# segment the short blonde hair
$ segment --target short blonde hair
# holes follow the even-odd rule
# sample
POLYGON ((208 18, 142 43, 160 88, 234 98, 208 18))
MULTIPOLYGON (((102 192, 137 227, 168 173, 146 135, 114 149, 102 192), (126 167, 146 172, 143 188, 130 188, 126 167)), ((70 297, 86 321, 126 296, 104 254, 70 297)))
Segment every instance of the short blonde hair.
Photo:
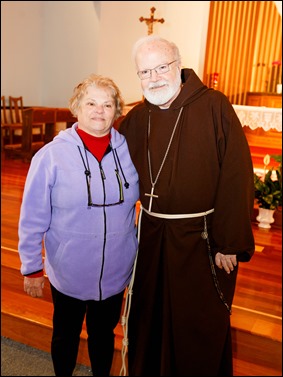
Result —
POLYGON ((107 77, 95 74, 91 74, 86 78, 74 88, 73 92, 73 96, 69 99, 69 107, 73 115, 77 118, 77 113, 81 103, 82 98, 86 93, 88 88, 91 86, 102 88, 107 88, 111 90, 113 99, 115 103, 116 109, 115 118, 114 120, 118 119, 122 114, 124 106, 124 101, 120 91, 118 87, 113 80, 107 77))

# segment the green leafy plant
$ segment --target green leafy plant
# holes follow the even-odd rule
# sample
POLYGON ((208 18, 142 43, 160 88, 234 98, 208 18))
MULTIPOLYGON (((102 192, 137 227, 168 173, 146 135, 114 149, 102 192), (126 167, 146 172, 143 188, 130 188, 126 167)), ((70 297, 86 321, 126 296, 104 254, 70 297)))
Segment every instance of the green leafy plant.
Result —
POLYGON ((264 158, 264 172, 262 176, 260 176, 254 173, 254 177, 255 197, 260 208, 270 209, 273 210, 278 209, 278 207, 282 206, 282 155, 266 155, 264 158), (280 164, 276 168, 272 167, 268 170, 266 168, 270 162, 270 157, 271 157, 280 164))

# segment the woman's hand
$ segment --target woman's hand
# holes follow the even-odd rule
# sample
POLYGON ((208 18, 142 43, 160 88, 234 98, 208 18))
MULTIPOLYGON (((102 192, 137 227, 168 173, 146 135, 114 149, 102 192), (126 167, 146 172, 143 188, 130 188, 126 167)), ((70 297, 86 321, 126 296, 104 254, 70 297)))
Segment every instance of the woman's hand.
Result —
POLYGON ((29 295, 33 297, 43 297, 43 291, 44 283, 45 279, 44 276, 40 276, 42 277, 31 278, 33 277, 24 277, 24 291, 29 295))

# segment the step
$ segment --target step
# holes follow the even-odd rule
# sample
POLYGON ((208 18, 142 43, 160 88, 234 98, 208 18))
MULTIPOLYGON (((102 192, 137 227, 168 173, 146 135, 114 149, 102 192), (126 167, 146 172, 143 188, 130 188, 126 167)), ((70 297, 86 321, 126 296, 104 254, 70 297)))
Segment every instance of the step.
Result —
MULTIPOLYGON (((274 311, 273 315, 269 315, 264 312, 268 311, 263 307, 259 307, 261 301, 261 291, 259 290, 254 291, 245 286, 246 282, 243 278, 244 275, 249 273, 249 269, 255 268, 248 264, 242 264, 238 275, 237 288, 232 309, 232 314, 231 319, 232 327, 245 331, 250 331, 257 335, 258 328, 259 336, 263 334, 262 326, 258 325, 264 323, 265 330, 264 335, 282 343, 282 336, 281 327, 282 323, 281 312, 281 299, 279 296, 276 304, 272 296, 272 306, 277 307, 277 311, 274 311), (258 310, 256 311, 250 310, 239 306, 240 301, 237 297, 245 295, 247 298, 252 295, 252 301, 257 302, 258 310)), ((2 287, 8 290, 11 289, 13 292, 22 294, 24 298, 28 295, 23 291, 23 277, 20 272, 20 262, 18 252, 12 249, 1 247, 1 265, 2 287)), ((45 301, 52 303, 50 284, 47 277, 43 293, 43 297, 39 299, 45 301)), ((276 290, 281 291, 281 278, 274 275, 273 280, 269 282, 270 286, 266 288, 276 290)), ((272 263, 279 263, 279 262, 274 255, 272 263)), ((266 297, 266 302, 268 302, 269 297, 266 297)), ((249 302, 247 302, 247 307, 249 306, 249 302)))
MULTIPOLYGON (((52 332, 52 304, 41 299, 37 299, 7 290, 2 287, 2 302, 1 311, 2 331, 1 335, 14 340, 44 351, 50 352, 50 343, 52 332)), ((282 368, 281 358, 282 352, 282 343, 271 338, 261 336, 256 332, 252 333, 249 331, 240 330, 234 327, 232 330, 234 354, 235 373, 239 364, 245 364, 250 365, 252 362, 258 369, 261 364, 261 373, 264 369, 264 374, 257 373, 256 376, 265 375, 280 376, 282 368)), ((118 376, 121 368, 121 352, 122 330, 119 324, 115 330, 116 335, 115 340, 115 351, 111 375, 118 376)), ((86 332, 84 328, 81 335, 81 340, 77 362, 83 365, 90 366, 87 349, 86 332)))
MULTIPOLYGON (((23 281, 23 277, 20 271, 20 266, 21 264, 18 251, 10 248, 1 247, 1 281, 2 287, 9 288, 15 292, 20 293, 27 295, 24 291, 23 281)), ((48 302, 52 303, 51 291, 49 282, 47 277, 45 275, 45 283, 43 291, 43 299, 48 302)))
MULTIPOLYGON (((53 308, 50 285, 47 277, 45 277, 45 285, 42 298, 33 298, 27 295, 23 289, 23 277, 20 272, 20 261, 18 252, 10 248, 1 247, 1 312, 2 326, 1 335, 14 340, 31 346, 50 353, 50 344, 52 333, 52 320, 53 308), (40 339, 37 335, 40 334, 40 339)), ((121 354, 123 331, 120 322, 115 329, 115 353, 113 359, 112 375, 119 375, 121 364, 121 354)), ((84 321, 81 337, 80 348, 78 358, 78 363, 88 366, 90 366, 88 355, 86 326, 84 321)))
MULTIPOLYGON (((2 279, 2 304, 1 308, 2 318, 2 335, 12 339, 45 351, 50 352, 50 343, 52 331, 52 317, 53 309, 50 288, 47 277, 44 292, 44 297, 35 299, 27 295, 23 290, 23 278, 20 272, 20 262, 18 252, 11 249, 2 247, 1 269, 2 279)), ((232 310, 231 322, 233 341, 233 349, 236 368, 238 363, 261 365, 267 375, 281 375, 282 367, 282 320, 280 316, 266 314, 260 311, 255 311, 233 305, 232 310)), ((122 346, 123 330, 120 322, 115 329, 115 352, 113 364, 117 376, 121 367, 121 356, 120 351, 122 346)), ((89 366, 85 327, 84 323, 81 340, 78 363, 89 366)), ((240 275, 238 281, 241 281, 240 275)))
MULTIPOLYGON (((26 295, 24 292, 23 280, 23 276, 20 271, 20 265, 21 265, 18 251, 14 249, 8 248, 1 246, 1 281, 2 287, 9 288, 15 292, 22 293, 26 295)), ((51 303, 52 303, 52 296, 49 281, 45 274, 45 282, 43 291, 43 295, 42 299, 51 303)))
MULTIPOLYGON (((52 301, 51 290, 48 278, 45 275, 45 285, 43 291, 43 297, 37 298, 33 298, 25 293, 23 289, 23 277, 20 272, 20 264, 18 252, 9 248, 1 247, 1 292, 3 292, 3 306, 5 303, 5 292, 9 292, 17 294, 21 301, 27 302, 28 307, 31 303, 31 310, 29 313, 32 317, 33 313, 35 300, 40 302, 40 307, 46 303, 45 309, 48 310, 48 316, 46 316, 51 318, 50 312, 51 314, 53 311, 53 306, 52 301)), ((118 324, 115 330, 115 334, 116 332, 118 337, 122 338, 122 328, 120 324, 118 324)), ((22 308, 15 306, 15 312, 19 311, 21 314, 22 308)), ((121 349, 121 340, 117 340, 117 344, 121 349)), ((84 327, 85 329, 85 322, 84 327)))
MULTIPOLYGON (((51 303, 39 298, 33 298, 25 294, 25 295, 2 288, 1 293, 1 335, 19 342, 50 353, 50 345, 52 333, 52 317, 53 307, 51 303)), ((123 333, 119 323, 115 330, 115 353, 113 359, 113 363, 111 375, 119 375, 120 369, 122 364, 121 359, 121 349, 123 333)), ((81 334, 81 338, 77 362, 86 366, 90 366, 87 344, 87 334, 84 326, 81 334)))
MULTIPOLYGON (((272 374, 265 374, 270 376, 281 375, 282 377, 282 319, 278 317, 274 316, 271 317, 264 313, 253 311, 248 311, 244 308, 238 308, 234 306, 232 308, 231 322, 233 345, 233 352, 234 358, 238 361, 260 365, 265 368, 269 368, 272 370, 272 374)), ((254 374, 255 376, 259 376, 259 374, 254 374)))

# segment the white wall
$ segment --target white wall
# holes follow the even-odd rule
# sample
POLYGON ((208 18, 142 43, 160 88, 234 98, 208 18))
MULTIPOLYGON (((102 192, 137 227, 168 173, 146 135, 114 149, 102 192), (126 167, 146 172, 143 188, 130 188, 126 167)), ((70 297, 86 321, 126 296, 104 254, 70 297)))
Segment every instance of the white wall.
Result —
POLYGON ((104 75, 110 75, 117 83, 122 91, 127 103, 136 101, 142 98, 139 80, 136 73, 132 59, 131 52, 134 43, 138 38, 147 34, 148 29, 146 23, 138 21, 141 16, 149 19, 150 13, 150 9, 153 5, 156 9, 154 16, 156 19, 164 18, 165 22, 161 24, 156 22, 153 27, 153 32, 173 41, 179 46, 183 61, 183 65, 194 69, 202 78, 204 65, 205 51, 210 1, 136 1, 132 2, 122 1, 102 1, 103 5, 101 15, 101 29, 98 62, 98 72, 104 75))
POLYGON ((71 97, 73 89, 83 78, 93 72, 97 72, 97 65, 99 34, 99 17, 93 1, 44 1, 44 15, 45 15, 43 27, 43 47, 42 51, 44 58, 44 63, 42 95, 42 102, 47 106, 52 106, 67 107, 69 98, 71 97))
POLYGON ((183 65, 194 69, 202 79, 210 1, 135 1, 131 2, 119 1, 1 1, 1 95, 23 95, 25 106, 51 106, 66 107, 74 86, 91 72, 106 75, 114 79, 121 89, 126 103, 138 101, 141 97, 140 85, 131 58, 131 48, 136 39, 148 33, 146 23, 139 21, 140 16, 149 17, 152 5, 156 8, 155 18, 165 18, 165 23, 154 23, 154 32, 173 41, 179 46, 183 61, 183 65))
POLYGON ((41 79, 43 71, 42 60, 42 35, 42 22, 43 18, 42 9, 42 5, 40 1, 29 1, 25 2, 17 1, 1 1, 1 95, 18 97, 23 94, 26 104, 42 104, 41 95, 43 87, 41 79))

